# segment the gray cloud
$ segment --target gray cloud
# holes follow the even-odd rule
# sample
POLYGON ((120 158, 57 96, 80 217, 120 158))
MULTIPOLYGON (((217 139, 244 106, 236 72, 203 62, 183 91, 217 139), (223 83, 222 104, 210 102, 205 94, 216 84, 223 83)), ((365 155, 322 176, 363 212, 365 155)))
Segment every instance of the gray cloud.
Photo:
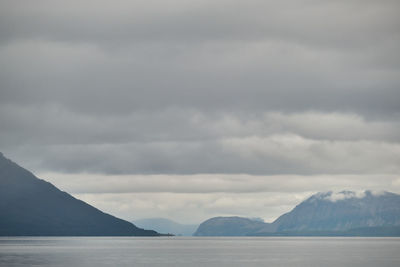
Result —
POLYGON ((160 109, 171 106, 195 107, 201 109, 265 109, 294 111, 312 109, 333 111, 342 110, 373 114, 382 113, 397 114, 399 107, 398 72, 399 20, 397 15, 399 8, 397 1, 344 1, 334 2, 286 1, 278 3, 265 1, 234 2, 230 1, 186 1, 118 3, 84 1, 74 4, 57 1, 22 2, 4 1, 1 18, 3 44, 0 51, 3 103, 55 103, 71 109, 97 113, 124 112, 140 109, 160 109))
POLYGON ((43 107, 38 109, 5 107, 0 114, 0 119, 4 128, 0 135, 1 144, 5 152, 20 160, 26 166, 34 170, 51 170, 65 172, 87 172, 117 174, 163 174, 228 173, 271 174, 307 174, 336 173, 346 174, 369 173, 399 173, 400 149, 399 144, 400 126, 397 120, 367 120, 355 114, 310 112, 287 114, 277 112, 253 113, 206 113, 193 110, 173 109, 151 112, 145 111, 119 116, 95 116, 70 112, 56 107, 43 107), (31 121, 32 116, 39 119, 31 121))
POLYGON ((162 173, 177 174, 216 173, 282 174, 320 174, 325 173, 338 174, 399 173, 400 149, 399 144, 364 141, 319 141, 306 139, 296 135, 274 135, 266 137, 251 136, 242 138, 232 138, 210 141, 181 141, 113 144, 95 145, 59 145, 40 147, 25 147, 18 151, 19 155, 29 159, 39 155, 40 162, 31 162, 33 169, 42 170, 48 169, 63 172, 87 172, 117 174, 158 174, 162 173))
POLYGON ((107 53, 91 45, 81 45, 36 41, 8 46, 0 49, 2 89, 1 103, 28 104, 40 105, 47 104, 57 104, 66 108, 87 113, 120 114, 137 110, 145 110, 164 109, 171 106, 212 110, 263 110, 298 111, 314 109, 329 111, 341 110, 367 114, 383 113, 396 114, 398 110, 398 68, 379 67, 375 69, 360 61, 368 61, 370 56, 368 50, 361 57, 347 51, 340 53, 303 47, 289 43, 271 42, 236 44, 231 42, 178 47, 166 44, 149 45, 145 44, 135 45, 123 51, 107 53))
POLYGON ((37 38, 64 41, 74 41, 99 43, 104 42, 161 41, 181 41, 238 40, 273 38, 312 44, 324 44, 330 46, 345 45, 368 46, 366 41, 381 42, 380 38, 390 34, 398 34, 399 21, 397 17, 399 6, 398 1, 337 1, 333 2, 319 1, 265 1, 253 0, 244 2, 240 1, 138 1, 134 2, 118 1, 111 3, 107 1, 82 1, 78 3, 66 3, 62 1, 46 1, 26 2, 2 1, 3 40, 11 40, 21 38, 37 38))

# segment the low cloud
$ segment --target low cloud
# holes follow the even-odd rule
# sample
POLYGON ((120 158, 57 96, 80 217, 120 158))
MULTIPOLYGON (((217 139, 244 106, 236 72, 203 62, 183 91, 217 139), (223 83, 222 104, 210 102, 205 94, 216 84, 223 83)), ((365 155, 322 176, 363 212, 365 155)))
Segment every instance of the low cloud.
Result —
POLYGON ((301 194, 263 193, 257 194, 253 193, 240 195, 227 193, 189 194, 159 193, 91 194, 74 194, 74 196, 116 216, 132 221, 136 219, 154 217, 163 217, 172 219, 180 222, 197 224, 211 217, 224 216, 262 217, 265 221, 269 222, 274 220, 284 212, 288 212, 298 203, 310 195, 310 192, 301 194))
POLYGON ((328 191, 332 190, 340 192, 346 189, 359 192, 368 189, 377 192, 386 188, 391 188, 391 190, 400 191, 400 186, 398 180, 398 175, 311 175, 262 175, 236 174, 205 174, 183 175, 125 175, 77 174, 43 173, 38 173, 39 177, 53 183, 65 191, 76 194, 91 193, 89 194, 124 193, 192 193, 196 194, 211 193, 258 193, 267 192, 302 193, 306 191, 328 191))
POLYGON ((347 199, 356 198, 364 198, 366 194, 365 195, 365 191, 343 191, 339 192, 333 192, 323 198, 332 202, 335 202, 347 199))
MULTIPOLYGON (((75 196, 105 211, 129 220, 156 216, 168 218, 188 223, 199 223, 211 217, 218 216, 228 216, 261 217, 269 223, 282 214, 291 210, 298 204, 313 194, 319 192, 349 190, 359 192, 367 189, 377 192, 389 189, 393 192, 400 193, 400 186, 398 175, 318 175, 312 176, 288 175, 266 176, 211 174, 183 175, 111 175, 42 173, 37 175, 52 183, 61 189, 71 193, 75 196)), ((334 196, 341 197, 340 193, 334 196)))

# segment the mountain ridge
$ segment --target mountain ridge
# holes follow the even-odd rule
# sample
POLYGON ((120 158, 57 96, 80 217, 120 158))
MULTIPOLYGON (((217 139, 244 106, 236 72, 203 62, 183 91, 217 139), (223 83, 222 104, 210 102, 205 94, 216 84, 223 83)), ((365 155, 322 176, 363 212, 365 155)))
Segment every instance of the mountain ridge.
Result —
POLYGON ((290 212, 283 214, 271 223, 256 223, 248 219, 244 225, 239 224, 245 222, 242 217, 217 217, 211 218, 201 223, 194 236, 216 236, 233 235, 238 236, 249 235, 253 236, 278 235, 379 235, 393 235, 400 236, 400 195, 389 192, 384 192, 376 193, 368 190, 363 192, 342 191, 337 193, 331 191, 314 194, 294 207, 290 212), (225 229, 232 229, 228 234, 225 229))
POLYGON ((0 236, 117 236, 160 236, 156 231, 140 229, 131 223, 103 212, 96 208, 60 190, 50 183, 44 180, 37 178, 34 174, 15 163, 0 153, 0 236))

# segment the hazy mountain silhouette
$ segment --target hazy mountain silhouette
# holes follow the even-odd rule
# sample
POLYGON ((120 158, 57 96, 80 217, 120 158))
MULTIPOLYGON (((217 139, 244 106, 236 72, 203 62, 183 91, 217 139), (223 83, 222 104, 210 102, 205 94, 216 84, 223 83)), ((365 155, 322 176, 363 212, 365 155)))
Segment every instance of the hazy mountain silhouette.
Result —
POLYGON ((202 223, 198 228, 194 234, 196 236, 247 236, 264 228, 267 224, 263 222, 235 216, 236 217, 215 217, 208 220, 202 223))
POLYGON ((155 236, 160 235, 156 232, 151 230, 144 230, 137 227, 131 223, 105 213, 84 202, 73 197, 65 192, 61 191, 51 184, 34 176, 33 174, 5 157, 0 152, 0 236, 49 236, 155 236))
POLYGON ((132 222, 139 227, 146 229, 153 229, 157 231, 158 232, 165 233, 169 233, 175 235, 188 236, 192 236, 193 234, 196 230, 198 226, 199 225, 195 225, 181 224, 176 222, 165 218, 148 218, 144 219, 140 219, 132 222))
POLYGON ((202 223, 197 230, 194 235, 201 236, 218 236, 269 235, 337 235, 396 236, 400 236, 400 195, 388 192, 374 193, 367 191, 359 194, 349 191, 343 191, 338 193, 328 192, 315 194, 295 207, 292 211, 281 216, 272 223, 262 223, 244 218, 236 217, 218 217, 212 218, 202 223))

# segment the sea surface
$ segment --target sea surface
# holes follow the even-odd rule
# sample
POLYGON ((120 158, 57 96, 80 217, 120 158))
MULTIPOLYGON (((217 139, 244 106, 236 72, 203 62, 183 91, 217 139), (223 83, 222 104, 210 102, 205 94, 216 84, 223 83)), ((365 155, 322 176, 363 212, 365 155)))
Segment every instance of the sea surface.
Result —
POLYGON ((172 266, 176 267, 185 266, 219 266, 292 266, 301 267, 322 266, 326 267, 335 266, 380 266, 400 266, 400 238, 330 237, 186 237, 25 237, 0 237, 0 266, 12 267, 17 266, 86 266, 90 267, 113 266, 172 266))

